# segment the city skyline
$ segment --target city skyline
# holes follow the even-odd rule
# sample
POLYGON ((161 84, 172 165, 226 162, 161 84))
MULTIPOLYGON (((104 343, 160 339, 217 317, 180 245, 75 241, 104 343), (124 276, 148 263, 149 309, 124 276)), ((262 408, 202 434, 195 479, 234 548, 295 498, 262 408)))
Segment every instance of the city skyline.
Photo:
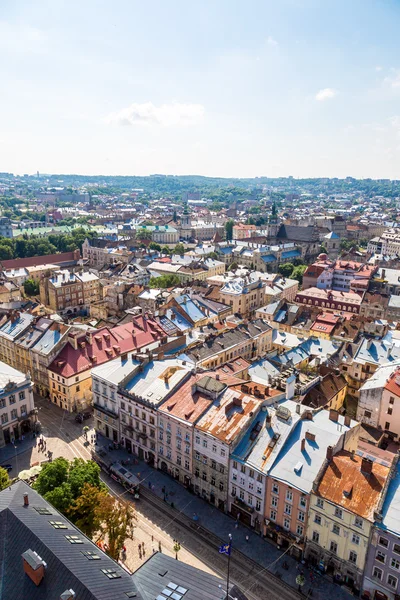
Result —
POLYGON ((241 178, 261 176, 389 178, 400 179, 400 64, 396 61, 400 48, 396 27, 400 11, 400 5, 394 1, 368 6, 358 0, 352 3, 287 0, 274 2, 205 2, 199 7, 178 1, 167 4, 157 1, 149 5, 121 0, 115 5, 41 0, 33 6, 22 0, 12 3, 6 0, 0 15, 0 76, 3 83, 0 122, 0 170, 21 174, 38 172, 101 175, 193 174, 241 178))

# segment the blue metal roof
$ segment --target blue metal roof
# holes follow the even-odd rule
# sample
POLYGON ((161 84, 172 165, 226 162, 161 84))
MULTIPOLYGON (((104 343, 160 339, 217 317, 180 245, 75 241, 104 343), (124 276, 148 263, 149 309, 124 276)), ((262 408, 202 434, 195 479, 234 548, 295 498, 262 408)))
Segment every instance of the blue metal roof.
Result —
POLYGON ((292 250, 288 251, 282 252, 282 258, 299 257, 301 256, 301 254, 299 250, 292 250))
POLYGON ((266 255, 261 257, 264 263, 265 262, 274 262, 278 259, 273 255, 266 255))

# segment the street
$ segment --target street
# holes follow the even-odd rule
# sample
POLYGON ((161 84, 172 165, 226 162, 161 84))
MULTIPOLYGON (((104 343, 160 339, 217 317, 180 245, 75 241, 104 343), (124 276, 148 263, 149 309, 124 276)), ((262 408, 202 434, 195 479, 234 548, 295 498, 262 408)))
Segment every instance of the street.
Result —
MULTIPOLYGON (((133 540, 127 540, 126 566, 133 571, 154 551, 161 551, 174 557, 174 539, 180 543, 179 559, 203 570, 218 575, 224 579, 226 575, 226 557, 218 553, 219 546, 233 533, 233 551, 231 559, 231 580, 243 590, 250 600, 275 600, 313 597, 313 600, 324 600, 329 597, 338 600, 349 600, 348 591, 325 577, 306 570, 305 575, 306 584, 301 595, 297 592, 295 581, 302 565, 272 544, 241 524, 237 529, 232 519, 200 498, 190 493, 167 475, 150 467, 142 462, 132 461, 127 468, 141 480, 140 500, 135 502, 130 494, 128 499, 123 487, 103 472, 101 477, 113 494, 134 502, 137 514, 137 521, 133 540), (163 489, 168 489, 169 502, 163 501, 163 489), (289 565, 286 570, 282 568, 283 561, 289 565)), ((75 422, 75 415, 66 413, 45 399, 36 396, 35 402, 39 412, 38 417, 42 425, 42 434, 46 442, 46 451, 41 451, 32 436, 16 444, 16 448, 10 445, 0 450, 0 463, 10 463, 13 468, 10 475, 15 477, 17 473, 35 463, 47 460, 46 452, 50 450, 55 458, 62 456, 68 459, 80 458, 91 459, 93 419, 79 423, 75 422), (86 440, 82 429, 87 425, 89 429, 86 440)), ((103 449, 109 463, 126 459, 131 456, 122 449, 109 451, 109 441, 100 436, 97 447, 103 449)))

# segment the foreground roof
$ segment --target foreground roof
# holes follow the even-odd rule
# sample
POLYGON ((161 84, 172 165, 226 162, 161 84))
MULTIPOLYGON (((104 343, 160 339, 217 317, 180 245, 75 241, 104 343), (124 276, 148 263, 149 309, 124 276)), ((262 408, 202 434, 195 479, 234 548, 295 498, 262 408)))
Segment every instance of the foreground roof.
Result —
POLYGON ((0 493, 0 564, 2 568, 2 576, 0 588, 0 600, 58 600, 66 589, 73 589, 78 600, 127 600, 129 593, 138 600, 147 600, 140 593, 131 575, 110 558, 37 493, 25 483, 20 481, 0 493), (36 552, 47 564, 42 582, 37 587, 24 571, 21 555, 28 550, 36 552), (95 553, 100 559, 90 561, 83 553, 89 551, 95 553), (116 577, 110 580, 101 569, 110 569, 116 573, 116 577), (62 523, 67 529, 56 529, 50 524, 52 520, 62 523), (70 543, 65 535, 75 535, 82 543, 70 543), (29 506, 24 506, 24 493, 29 495, 29 506), (40 514, 37 508, 44 510, 46 514, 40 514))

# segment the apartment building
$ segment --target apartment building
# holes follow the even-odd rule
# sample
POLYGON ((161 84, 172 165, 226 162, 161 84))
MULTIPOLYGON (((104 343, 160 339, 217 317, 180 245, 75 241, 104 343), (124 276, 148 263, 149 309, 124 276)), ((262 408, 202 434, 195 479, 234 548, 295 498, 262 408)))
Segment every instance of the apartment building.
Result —
POLYGON ((0 361, 4 362, 14 367, 16 366, 17 357, 15 351, 15 344, 18 339, 29 330, 35 319, 34 315, 27 313, 20 313, 17 311, 13 311, 7 321, 0 326, 0 361))
POLYGON ((255 225, 251 225, 240 223, 233 226, 233 240, 240 240, 253 237, 255 236, 257 229, 255 225))
POLYGON ((40 299, 42 303, 50 308, 55 312, 62 314, 71 315, 88 308, 91 304, 100 300, 100 288, 99 279, 96 275, 87 272, 77 273, 73 273, 66 269, 53 272, 52 277, 45 277, 40 280, 40 299))
POLYGON ((68 333, 71 329, 71 327, 62 323, 56 322, 52 322, 44 333, 30 348, 30 357, 32 372, 32 379, 34 384, 34 388, 37 393, 44 397, 48 397, 50 393, 48 369, 54 359, 67 342, 68 333))
POLYGON ((372 530, 375 518, 390 471, 390 467, 380 461, 373 461, 366 457, 342 449, 335 455, 329 451, 327 455, 327 462, 316 479, 311 493, 307 533, 306 558, 333 576, 336 580, 356 589, 361 590, 364 569, 372 530))
POLYGON ((248 323, 240 325, 219 335, 209 334, 202 344, 198 344, 186 351, 185 356, 189 361, 196 365, 211 369, 230 361, 240 357, 246 360, 251 360, 252 358, 265 356, 272 348, 272 328, 265 322, 261 319, 256 319, 248 323))
POLYGON ((398 438, 400 435, 400 411, 399 407, 400 397, 400 360, 396 360, 394 364, 378 368, 372 376, 364 382, 359 391, 359 399, 357 409, 357 420, 379 428, 392 437, 398 438))
POLYGON ((246 317, 250 315, 265 303, 265 284, 260 280, 256 281, 252 281, 248 278, 237 277, 223 285, 219 293, 219 301, 231 307, 233 313, 246 317))
POLYGON ((7 364, 2 362, 0 364, 0 448, 11 442, 12 443, 31 430, 36 420, 34 413, 33 385, 30 376, 11 367, 7 364))

